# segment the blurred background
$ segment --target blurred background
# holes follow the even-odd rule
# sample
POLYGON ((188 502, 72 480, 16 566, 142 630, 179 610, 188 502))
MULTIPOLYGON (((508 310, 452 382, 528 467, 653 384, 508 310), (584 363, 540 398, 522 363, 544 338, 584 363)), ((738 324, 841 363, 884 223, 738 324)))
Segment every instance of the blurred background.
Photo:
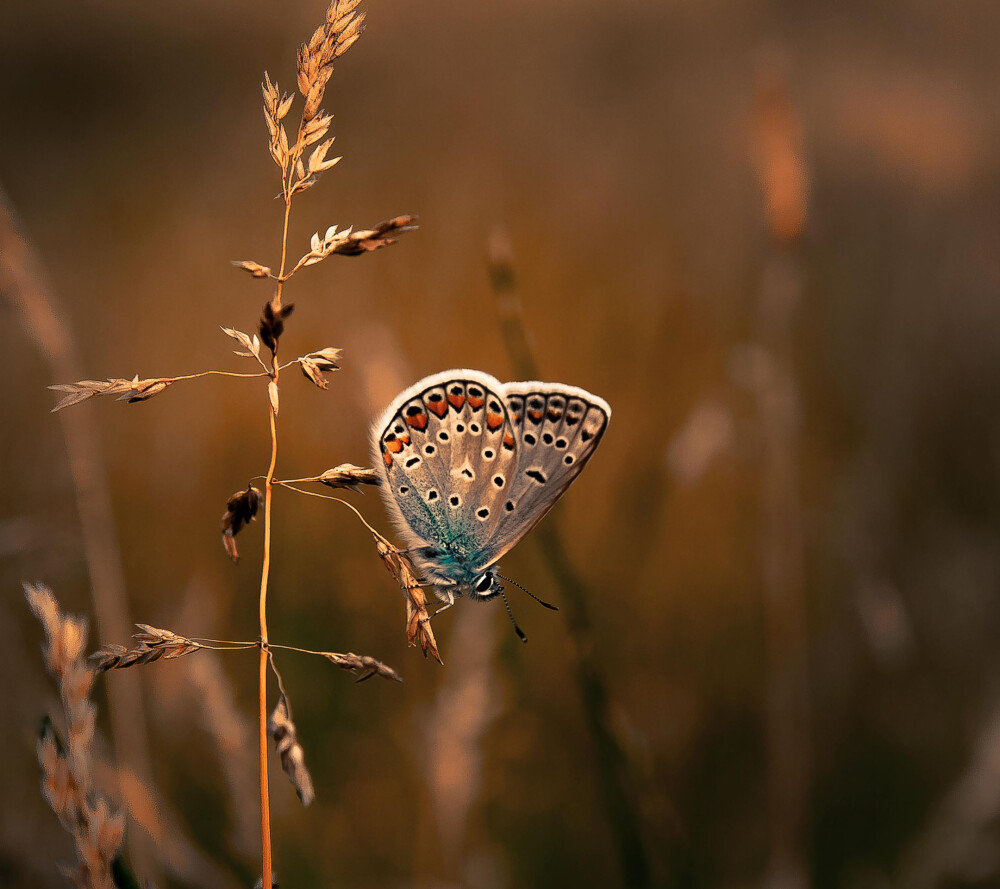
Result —
MULTIPOLYGON (((552 515, 504 562, 505 572, 563 609, 550 614, 516 592, 511 604, 531 643, 517 641, 500 606, 462 602, 434 623, 446 667, 405 646, 403 602, 360 523, 338 504, 277 492, 269 630, 277 642, 374 655, 406 679, 357 685, 327 663, 286 652, 280 661, 318 797, 304 810, 273 759, 274 855, 281 886, 466 887, 635 886, 863 889, 1000 885, 1000 423, 1000 216, 999 7, 984 0, 819 4, 668 0, 370 3, 366 35, 338 64, 325 99, 343 161, 292 206, 291 254, 302 254, 312 232, 418 212, 421 229, 373 256, 331 259, 295 277, 285 294, 297 306, 281 345, 289 357, 329 345, 344 348, 343 368, 323 393, 292 372, 283 375, 278 476, 305 477, 346 461, 366 464, 368 423, 400 389, 432 371, 469 365, 509 380, 521 373, 508 341, 525 330, 541 377, 586 387, 609 400, 615 415, 598 454, 552 515), (497 299, 488 270, 490 236, 514 273, 497 299)), ((177 385, 148 404, 93 401, 52 417, 50 382, 248 368, 218 326, 252 329, 271 287, 230 267, 235 258, 278 266, 279 176, 267 153, 259 85, 264 69, 291 90, 296 47, 323 18, 323 2, 54 3, 0 9, 0 80, 6 86, 0 181, 51 287, 47 310, 6 284, 0 545, 0 614, 4 764, 0 771, 0 882, 15 887, 57 887, 73 847, 40 796, 33 742, 42 716, 57 705, 19 583, 48 582, 67 608, 92 619, 92 641, 124 642, 132 620, 195 636, 255 639, 261 524, 240 534, 241 564, 229 564, 218 537, 225 500, 268 465, 267 399, 259 383, 215 378, 177 385), (97 518, 81 522, 66 438, 85 445, 97 518), (85 555, 98 552, 95 588, 85 555)), ((255 773, 256 656, 199 654, 107 676, 99 683, 102 786, 130 810, 129 857, 161 887, 250 887, 259 874, 255 773)), ((347 495, 385 534, 390 530, 377 494, 347 495)))

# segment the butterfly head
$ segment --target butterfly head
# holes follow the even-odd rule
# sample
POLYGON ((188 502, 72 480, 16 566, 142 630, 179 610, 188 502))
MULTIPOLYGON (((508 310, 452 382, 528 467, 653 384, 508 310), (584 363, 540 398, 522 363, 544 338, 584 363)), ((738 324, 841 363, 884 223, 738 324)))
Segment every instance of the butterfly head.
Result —
POLYGON ((492 566, 475 578, 469 587, 466 594, 471 598, 485 601, 493 598, 502 592, 503 588, 496 570, 496 566, 492 566))

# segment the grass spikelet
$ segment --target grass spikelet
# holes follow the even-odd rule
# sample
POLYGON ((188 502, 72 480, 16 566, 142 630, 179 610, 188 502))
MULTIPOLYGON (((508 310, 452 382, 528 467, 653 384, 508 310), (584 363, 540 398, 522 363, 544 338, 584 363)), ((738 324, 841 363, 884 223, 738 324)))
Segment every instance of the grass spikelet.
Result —
POLYGON ((132 636, 140 643, 131 649, 115 644, 108 645, 92 654, 90 660, 96 672, 104 672, 114 669, 125 669, 133 666, 151 663, 161 659, 172 659, 180 657, 203 648, 202 644, 169 631, 144 624, 136 624, 140 631, 132 636))
POLYGON ((65 741, 61 740, 51 720, 45 718, 36 747, 37 757, 41 767, 43 795, 63 827, 73 838, 77 859, 75 867, 63 867, 63 871, 79 889, 115 889, 112 867, 124 839, 124 817, 112 812, 107 802, 94 791, 91 747, 94 735, 95 708, 89 697, 95 675, 82 658, 87 636, 86 620, 63 615, 52 592, 45 586, 25 584, 26 599, 45 631, 44 655, 47 667, 58 685, 65 728, 65 741))

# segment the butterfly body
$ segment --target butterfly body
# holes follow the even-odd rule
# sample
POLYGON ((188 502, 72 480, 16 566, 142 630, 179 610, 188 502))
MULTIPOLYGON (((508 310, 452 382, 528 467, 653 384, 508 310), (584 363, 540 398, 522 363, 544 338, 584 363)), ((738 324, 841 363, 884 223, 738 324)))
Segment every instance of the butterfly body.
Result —
POLYGON ((457 368, 426 377, 397 396, 372 427, 372 457, 382 476, 381 490, 389 512, 407 544, 409 556, 425 581, 432 584, 438 597, 450 605, 458 595, 487 600, 501 592, 496 563, 548 512, 592 455, 607 426, 612 411, 605 401, 580 388, 538 381, 502 383, 486 373, 457 368))

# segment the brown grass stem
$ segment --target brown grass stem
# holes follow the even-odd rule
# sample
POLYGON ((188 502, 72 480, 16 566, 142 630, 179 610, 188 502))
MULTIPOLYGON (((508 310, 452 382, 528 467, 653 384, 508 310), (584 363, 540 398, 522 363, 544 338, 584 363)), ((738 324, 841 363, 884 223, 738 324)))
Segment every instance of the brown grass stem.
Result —
MULTIPOLYGON (((271 505, 273 482, 277 456, 277 440, 276 417, 273 407, 268 405, 271 440, 271 454, 269 467, 265 482, 264 527, 264 548, 259 601, 259 621, 261 648, 259 656, 259 770, 261 814, 262 874, 262 889, 271 889, 272 862, 271 857, 267 749, 268 742, 267 677, 268 657, 267 653, 268 635, 266 616, 266 603, 270 564, 271 534, 271 505)), ((276 383, 279 369, 275 365, 272 382, 276 383)))

